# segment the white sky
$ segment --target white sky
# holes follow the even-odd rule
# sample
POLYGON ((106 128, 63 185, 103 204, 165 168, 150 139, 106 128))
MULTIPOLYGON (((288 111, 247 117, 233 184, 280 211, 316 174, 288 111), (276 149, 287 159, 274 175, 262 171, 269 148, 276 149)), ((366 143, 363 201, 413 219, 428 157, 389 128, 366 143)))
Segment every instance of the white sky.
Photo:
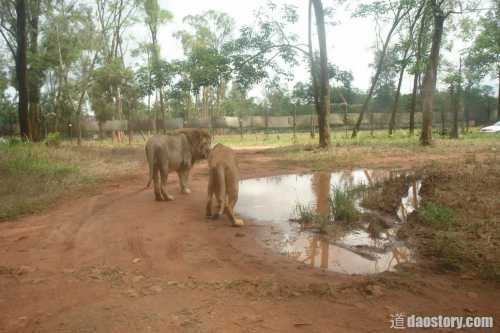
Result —
MULTIPOLYGON (((335 26, 327 25, 328 60, 346 70, 352 71, 354 78, 353 86, 362 89, 367 89, 371 74, 369 64, 373 58, 372 46, 374 45, 375 35, 374 25, 367 19, 352 18, 343 11, 334 18, 341 23, 335 26)), ((169 60, 183 58, 181 42, 171 35, 183 28, 182 20, 185 16, 200 14, 207 10, 211 9, 225 13, 234 18, 236 22, 235 36, 242 25, 250 25, 255 21, 254 13, 258 8, 266 6, 267 0, 240 1, 222 0, 199 1, 193 0, 174 1, 170 0, 160 0, 160 6, 173 13, 175 19, 161 27, 158 34, 162 56, 169 60)), ((298 7, 299 21, 293 26, 291 31, 299 36, 301 43, 307 43, 307 0, 275 0, 274 2, 279 6, 285 3, 294 5, 298 7)), ((290 89, 296 81, 305 81, 309 79, 308 67, 304 64, 297 67, 294 73, 295 80, 289 84, 290 89)), ((134 39, 138 41, 148 39, 147 31, 137 27, 130 30, 134 35, 134 39)), ((258 96, 263 94, 263 89, 260 85, 251 90, 250 95, 258 96)), ((331 1, 323 1, 324 6, 328 6, 331 1)), ((351 6, 360 1, 350 0, 351 6)))
MULTIPOLYGON (((374 57, 374 47, 376 40, 376 31, 374 19, 370 18, 354 18, 350 15, 358 5, 367 0, 347 0, 341 8, 334 8, 336 12, 334 19, 338 24, 327 26, 327 36, 328 58, 329 62, 336 64, 342 69, 351 71, 354 77, 353 86, 367 91, 374 68, 369 67, 374 57)), ((254 21, 254 11, 261 7, 265 7, 268 0, 241 1, 235 0, 212 0, 208 1, 186 0, 179 1, 167 0, 160 0, 160 6, 172 12, 175 19, 161 28, 159 32, 159 38, 162 55, 169 60, 183 57, 181 42, 171 35, 183 27, 182 20, 185 16, 199 14, 210 9, 226 13, 236 20, 236 32, 242 25, 251 25, 254 21)), ((308 0, 273 0, 279 6, 285 3, 297 6, 299 17, 299 21, 292 27, 292 32, 298 35, 301 43, 307 43, 307 10, 308 0)), ((463 41, 454 39, 453 50, 442 49, 442 53, 445 58, 458 64, 457 50, 463 49, 466 45, 463 41)), ((296 81, 309 81, 309 74, 306 64, 296 67, 294 74, 296 79, 289 84, 290 89, 296 81)), ((410 92, 412 83, 412 79, 407 74, 402 88, 403 92, 410 92)), ((256 86, 249 95, 263 95, 263 86, 256 86)), ((334 6, 335 2, 331 0, 323 0, 323 6, 334 6)), ((494 82, 487 80, 490 85, 497 86, 494 82)), ((148 37, 144 31, 144 40, 148 37)), ((393 41, 399 36, 394 35, 393 41)))
MULTIPOLYGON (((375 31, 373 22, 369 19, 351 18, 349 13, 343 11, 335 15, 335 20, 341 23, 335 26, 327 25, 327 41, 329 62, 336 64, 343 69, 352 71, 354 78, 353 85, 358 88, 367 89, 372 73, 369 63, 373 60, 373 47, 375 40, 375 31)), ((183 54, 180 41, 171 35, 175 32, 182 29, 182 20, 185 16, 200 14, 208 9, 224 12, 234 18, 238 29, 244 25, 251 25, 254 21, 254 11, 267 4, 267 0, 240 1, 234 0, 214 0, 206 1, 186 0, 180 1, 160 0, 160 6, 172 12, 175 19, 162 27, 159 32, 159 38, 162 56, 166 57, 168 60, 181 58, 183 54)), ((274 0, 278 6, 285 3, 298 6, 299 21, 293 27, 292 32, 298 35, 303 43, 307 43, 307 0, 274 0)), ((290 88, 295 82, 309 80, 309 74, 306 66, 302 65, 297 67, 294 73, 295 81, 290 84, 290 88)), ((255 87, 250 95, 262 95, 262 87, 255 87)), ((350 6, 354 7, 360 1, 350 0, 350 6)), ((333 1, 323 1, 325 7, 331 5, 333 1)), ((144 37, 136 34, 135 38, 148 38, 144 30, 144 37)))

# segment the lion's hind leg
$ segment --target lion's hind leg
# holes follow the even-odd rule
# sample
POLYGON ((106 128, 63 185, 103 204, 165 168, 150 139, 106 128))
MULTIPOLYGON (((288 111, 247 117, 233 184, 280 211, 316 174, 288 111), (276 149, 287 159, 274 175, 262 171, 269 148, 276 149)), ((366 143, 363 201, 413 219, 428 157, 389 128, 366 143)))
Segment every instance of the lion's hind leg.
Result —
POLYGON ((169 166, 168 157, 162 154, 159 159, 158 162, 159 169, 161 177, 161 184, 160 189, 163 200, 167 201, 171 201, 174 200, 174 197, 168 193, 166 188, 167 186, 168 175, 169 171, 168 166, 169 166))

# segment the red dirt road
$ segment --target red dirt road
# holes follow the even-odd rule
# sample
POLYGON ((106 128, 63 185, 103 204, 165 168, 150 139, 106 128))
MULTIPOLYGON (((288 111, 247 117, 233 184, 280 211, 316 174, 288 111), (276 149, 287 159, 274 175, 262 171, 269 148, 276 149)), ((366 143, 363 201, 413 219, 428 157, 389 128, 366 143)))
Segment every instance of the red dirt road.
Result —
MULTIPOLYGON (((195 166, 191 179, 192 195, 180 195, 176 176, 170 176, 169 186, 176 199, 172 202, 154 202, 151 190, 142 190, 147 179, 145 166, 131 181, 104 186, 100 194, 67 201, 47 213, 0 224, 0 332, 386 332, 390 331, 390 314, 398 312, 438 315, 493 315, 500 319, 500 292, 495 286, 457 276, 438 275, 417 271, 397 275, 388 273, 376 278, 358 277, 320 271, 276 255, 258 245, 256 238, 260 228, 250 223, 239 229, 230 227, 227 220, 207 221, 204 216, 206 178, 206 161, 195 166)), ((239 154, 243 177, 285 173, 270 156, 242 150, 239 154)))

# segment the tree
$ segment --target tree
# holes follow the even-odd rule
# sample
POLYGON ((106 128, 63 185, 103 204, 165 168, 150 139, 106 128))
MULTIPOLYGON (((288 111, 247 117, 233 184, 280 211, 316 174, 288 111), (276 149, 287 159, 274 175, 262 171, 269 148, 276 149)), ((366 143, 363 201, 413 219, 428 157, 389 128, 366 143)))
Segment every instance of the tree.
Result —
MULTIPOLYGON (((145 22, 149 30, 151 38, 151 64, 152 71, 157 78, 163 76, 164 72, 161 71, 165 68, 164 63, 160 63, 160 50, 158 44, 157 36, 160 25, 170 21, 173 17, 172 13, 166 10, 162 10, 159 5, 158 0, 143 0, 143 7, 145 14, 145 22)), ((164 95, 163 87, 158 85, 153 86, 156 88, 159 94, 160 111, 163 131, 165 132, 165 117, 164 100, 163 93, 164 95)), ((158 123, 158 115, 156 115, 155 123, 158 123)), ((154 126, 158 129, 158 125, 154 126)), ((158 80, 155 82, 159 83, 158 80)))
MULTIPOLYGON (((457 4, 452 0, 430 0, 429 4, 433 19, 433 26, 431 48, 429 58, 426 65, 422 87, 422 130, 420 138, 421 144, 425 146, 431 144, 432 140, 432 121, 434 102, 434 92, 436 88, 437 76, 437 72, 439 64, 439 57, 443 34, 445 21, 452 13, 456 13, 454 8, 457 4)), ((463 9, 462 4, 460 1, 458 4, 462 11, 463 9)))
POLYGON ((20 129, 20 135, 23 140, 31 139, 31 135, 29 127, 29 107, 28 84, 28 63, 27 59, 28 47, 27 25, 28 9, 26 0, 12 0, 3 2, 4 7, 0 14, 0 32, 4 40, 12 54, 15 64, 15 71, 16 75, 15 80, 18 93, 18 114, 20 129))
POLYGON ((411 69, 413 76, 413 81, 411 97, 410 108, 409 135, 413 137, 415 125, 415 115, 417 104, 417 92, 418 94, 420 80, 424 65, 423 59, 429 45, 430 41, 425 33, 429 28, 430 21, 431 23, 429 6, 424 3, 423 13, 418 23, 419 25, 416 43, 412 44, 413 51, 415 54, 415 60, 411 69))
POLYGON ((317 89, 319 109, 318 107, 318 120, 319 146, 322 148, 330 148, 330 130, 329 125, 330 103, 330 87, 328 73, 328 62, 326 44, 326 39, 325 22, 324 18, 325 14, 321 0, 310 0, 313 6, 315 14, 320 53, 319 58, 319 75, 317 89))
POLYGON ((479 22, 480 30, 479 34, 475 38, 474 44, 470 50, 468 57, 465 60, 465 65, 479 76, 479 78, 483 78, 487 73, 495 73, 498 80, 497 111, 497 120, 500 120, 500 2, 496 1, 491 1, 494 5, 496 2, 496 7, 489 10, 485 16, 481 18, 479 22))
POLYGON ((407 67, 409 63, 411 55, 410 53, 412 42, 414 39, 414 31, 415 27, 421 16, 426 2, 422 2, 419 6, 415 14, 410 16, 407 29, 406 36, 402 37, 401 43, 398 47, 401 54, 400 60, 398 64, 399 70, 399 77, 396 91, 395 98, 392 110, 389 125, 389 135, 392 135, 395 128, 396 120, 396 115, 399 109, 400 93, 404 74, 407 67))
POLYGON ((197 97, 202 93, 201 108, 201 117, 209 120, 210 126, 215 115, 222 115, 221 103, 224 98, 227 83, 230 79, 232 73, 231 62, 231 54, 235 51, 233 37, 233 32, 235 24, 234 19, 224 13, 210 10, 200 15, 191 15, 187 16, 182 20, 188 25, 188 29, 177 32, 176 35, 181 41, 183 46, 184 52, 188 57, 187 62, 193 85, 194 92, 197 97))
POLYGON ((39 37, 39 21, 41 9, 41 0, 29 0, 29 15, 28 19, 29 33, 29 55, 30 61, 28 69, 29 89, 28 88, 29 97, 29 129, 32 140, 37 141, 42 140, 40 124, 40 91, 43 74, 43 70, 39 53, 38 39, 39 37))
MULTIPOLYGON (((102 41, 102 48, 103 60, 108 69, 116 69, 116 73, 106 70, 100 74, 106 74, 111 76, 106 80, 102 80, 101 83, 106 82, 113 85, 110 88, 113 93, 113 101, 115 105, 114 111, 112 114, 112 119, 122 119, 123 112, 122 85, 128 82, 116 79, 116 77, 128 71, 125 64, 123 45, 123 35, 126 28, 133 24, 136 19, 135 15, 138 5, 138 1, 112 0, 96 0, 97 18, 102 41)), ((115 131, 114 133, 120 142, 122 137, 122 131, 115 131)))
POLYGON ((352 133, 352 138, 356 137, 361 125, 363 117, 368 108, 371 99, 383 68, 383 64, 390 41, 394 32, 401 22, 411 10, 413 2, 411 1, 397 0, 399 1, 379 1, 366 5, 361 5, 357 13, 358 16, 364 16, 374 14, 377 16, 383 15, 388 12, 392 12, 392 22, 383 44, 376 68, 375 74, 372 79, 368 94, 364 102, 357 121, 352 133))
POLYGON ((462 83, 463 79, 462 74, 462 60, 460 57, 460 62, 458 70, 452 67, 449 68, 447 75, 444 79, 444 82, 448 84, 448 89, 451 100, 451 105, 453 113, 453 117, 452 126, 450 133, 450 137, 455 139, 459 137, 458 115, 461 110, 462 112, 463 105, 462 96, 463 98, 462 87, 462 83))

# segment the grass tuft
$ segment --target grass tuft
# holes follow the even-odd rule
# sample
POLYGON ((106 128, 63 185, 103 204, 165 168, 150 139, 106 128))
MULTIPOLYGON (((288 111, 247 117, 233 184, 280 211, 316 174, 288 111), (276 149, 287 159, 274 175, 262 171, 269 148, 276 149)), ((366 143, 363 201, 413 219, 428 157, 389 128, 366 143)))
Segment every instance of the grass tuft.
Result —
POLYGON ((450 208, 441 204, 429 201, 425 201, 418 209, 418 213, 419 213, 423 221, 432 227, 438 230, 450 230, 457 222, 457 214, 450 208))

